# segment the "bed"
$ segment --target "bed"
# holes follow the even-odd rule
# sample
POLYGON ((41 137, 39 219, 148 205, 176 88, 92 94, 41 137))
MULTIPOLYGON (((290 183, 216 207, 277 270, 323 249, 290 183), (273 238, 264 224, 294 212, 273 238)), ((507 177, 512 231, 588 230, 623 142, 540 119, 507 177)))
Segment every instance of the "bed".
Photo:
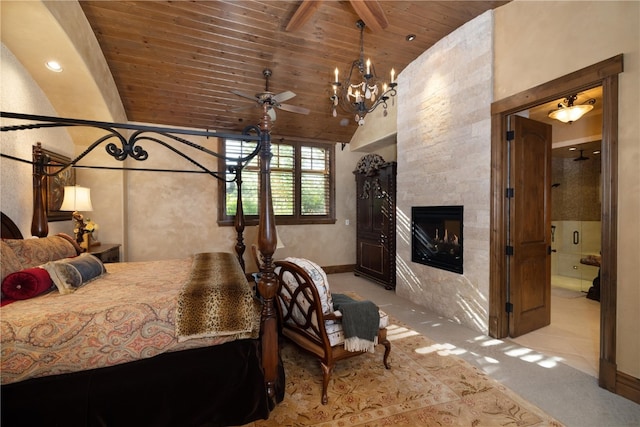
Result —
MULTIPOLYGON (((284 373, 279 354, 274 299, 277 286, 272 256, 277 246, 269 176, 270 145, 269 120, 265 106, 264 121, 239 135, 209 133, 215 137, 247 138, 258 143, 252 157, 258 154, 263 177, 260 186, 260 219, 257 244, 263 256, 258 283, 249 282, 244 271, 243 216, 241 198, 238 199, 235 227, 238 234, 235 251, 194 254, 187 259, 109 264, 96 263, 91 255, 83 254, 72 238, 64 235, 49 236, 41 185, 47 158, 34 153, 34 209, 31 232, 41 239, 25 239, 10 218, 2 213, 3 283, 10 274, 41 274, 45 269, 55 286, 42 294, 10 303, 0 308, 2 332, 2 425, 121 426, 232 426, 266 418, 284 396, 284 373), (66 272, 80 271, 78 282, 73 282, 66 272), (11 271, 7 266, 14 253, 18 262, 11 271)), ((3 132, 27 130, 39 127, 90 126, 105 130, 124 145, 119 149, 105 137, 90 145, 88 151, 104 145, 116 155, 137 152, 132 148, 141 141, 160 141, 148 133, 157 133, 175 142, 171 149, 181 156, 180 144, 195 145, 184 138, 193 131, 155 128, 136 125, 94 122, 2 112, 2 117, 29 123, 1 127, 3 132)), ((236 182, 240 186, 242 165, 249 161, 248 157, 237 163, 236 182)), ((65 166, 73 168, 86 152, 65 166)))

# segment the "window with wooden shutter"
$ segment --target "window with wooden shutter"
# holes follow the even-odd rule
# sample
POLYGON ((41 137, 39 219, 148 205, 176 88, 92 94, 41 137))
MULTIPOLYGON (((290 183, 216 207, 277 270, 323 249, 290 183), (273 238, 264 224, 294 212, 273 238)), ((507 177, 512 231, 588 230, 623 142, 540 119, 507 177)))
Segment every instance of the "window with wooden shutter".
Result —
MULTIPOLYGON (((277 224, 287 224, 335 223, 334 182, 334 145, 285 142, 272 143, 271 178, 272 199, 277 224)), ((259 158, 257 157, 242 170, 242 186, 243 208, 248 225, 257 224, 257 217, 259 210, 259 158)), ((222 225, 231 225, 235 216, 237 191, 236 183, 232 181, 220 187, 225 194, 219 198, 220 202, 218 223, 222 225)), ((256 143, 236 140, 226 140, 223 147, 227 157, 244 157, 255 149, 256 143)), ((221 161, 221 166, 227 171, 229 166, 235 166, 234 161, 221 161)), ((233 175, 227 172, 227 181, 233 180, 233 175)))

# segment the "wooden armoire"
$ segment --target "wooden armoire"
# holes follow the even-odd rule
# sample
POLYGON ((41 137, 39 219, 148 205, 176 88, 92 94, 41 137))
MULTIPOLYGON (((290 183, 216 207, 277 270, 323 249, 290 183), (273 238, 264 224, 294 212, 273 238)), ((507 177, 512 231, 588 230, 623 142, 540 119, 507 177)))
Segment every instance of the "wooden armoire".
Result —
POLYGON ((396 183, 396 162, 385 162, 383 158, 376 154, 368 154, 360 159, 354 172, 356 180, 357 194, 357 258, 354 272, 356 276, 362 276, 378 283, 389 289, 395 289, 396 283, 396 217, 395 213, 396 183))

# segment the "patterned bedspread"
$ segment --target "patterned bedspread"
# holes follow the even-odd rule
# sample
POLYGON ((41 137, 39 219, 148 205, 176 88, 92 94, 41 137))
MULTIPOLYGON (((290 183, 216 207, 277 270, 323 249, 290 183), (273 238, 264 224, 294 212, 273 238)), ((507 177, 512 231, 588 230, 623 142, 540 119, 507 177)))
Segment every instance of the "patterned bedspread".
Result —
POLYGON ((17 301, 0 309, 1 343, 1 384, 7 384, 31 378, 72 372, 114 365, 155 356, 161 353, 224 343, 239 338, 257 337, 258 330, 230 336, 190 339, 179 342, 176 336, 175 318, 178 293, 189 276, 193 258, 144 262, 107 264, 107 274, 66 295, 54 292, 28 300, 17 301))

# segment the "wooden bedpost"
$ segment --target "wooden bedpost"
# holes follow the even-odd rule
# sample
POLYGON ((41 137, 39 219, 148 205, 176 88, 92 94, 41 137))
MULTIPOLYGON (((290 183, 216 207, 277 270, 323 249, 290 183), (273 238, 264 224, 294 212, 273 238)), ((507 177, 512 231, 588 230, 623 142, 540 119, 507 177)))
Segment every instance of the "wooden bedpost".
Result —
POLYGON ((242 198, 242 193, 241 189, 242 185, 242 169, 241 164, 238 164, 236 171, 236 176, 235 180, 237 187, 237 198, 236 213, 234 221, 234 225, 237 235, 235 250, 243 271, 246 272, 245 264, 243 256, 246 248, 243 235, 245 228, 245 224, 246 224, 244 216, 242 198))
POLYGON ((47 161, 45 156, 42 150, 41 143, 38 142, 32 149, 33 167, 33 213, 31 225, 31 235, 39 237, 46 237, 48 234, 48 221, 44 204, 45 202, 45 170, 44 166, 47 161))
POLYGON ((261 165, 259 226, 258 231, 258 247, 263 257, 263 265, 260 270, 261 274, 258 284, 258 289, 263 299, 262 318, 262 362, 264 370, 267 391, 270 397, 275 397, 275 385, 278 375, 279 358, 277 328, 277 318, 274 303, 278 287, 278 281, 274 272, 273 255, 277 247, 276 226, 273 208, 270 178, 270 163, 272 155, 271 151, 270 120, 268 113, 268 103, 263 103, 263 118, 261 124, 261 138, 260 165, 261 165))

